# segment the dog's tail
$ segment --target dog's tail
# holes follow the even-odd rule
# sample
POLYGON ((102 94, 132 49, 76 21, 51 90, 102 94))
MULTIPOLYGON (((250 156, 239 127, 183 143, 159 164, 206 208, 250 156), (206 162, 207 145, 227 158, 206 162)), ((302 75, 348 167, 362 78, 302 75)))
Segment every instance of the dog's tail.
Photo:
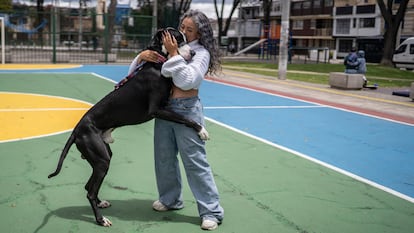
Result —
POLYGON ((62 167, 63 162, 67 155, 70 148, 74 142, 75 140, 75 136, 73 132, 69 138, 66 143, 64 148, 59 159, 57 167, 55 171, 56 172, 51 173, 48 177, 49 178, 51 178, 59 174, 60 171, 62 167))

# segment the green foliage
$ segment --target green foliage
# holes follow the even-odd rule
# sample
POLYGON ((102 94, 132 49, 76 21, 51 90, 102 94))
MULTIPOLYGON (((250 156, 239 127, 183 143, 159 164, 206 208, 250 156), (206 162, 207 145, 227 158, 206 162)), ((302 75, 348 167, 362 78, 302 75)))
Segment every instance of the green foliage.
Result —
POLYGON ((0 12, 8 12, 12 10, 12 1, 10 0, 0 0, 0 12))

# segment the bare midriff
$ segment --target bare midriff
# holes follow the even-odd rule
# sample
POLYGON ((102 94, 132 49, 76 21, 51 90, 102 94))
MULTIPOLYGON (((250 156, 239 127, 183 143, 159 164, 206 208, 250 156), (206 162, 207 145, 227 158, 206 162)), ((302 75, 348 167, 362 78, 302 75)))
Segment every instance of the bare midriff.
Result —
POLYGON ((188 98, 193 97, 198 95, 198 89, 183 90, 173 85, 171 92, 170 98, 174 98, 172 99, 179 98, 188 98))

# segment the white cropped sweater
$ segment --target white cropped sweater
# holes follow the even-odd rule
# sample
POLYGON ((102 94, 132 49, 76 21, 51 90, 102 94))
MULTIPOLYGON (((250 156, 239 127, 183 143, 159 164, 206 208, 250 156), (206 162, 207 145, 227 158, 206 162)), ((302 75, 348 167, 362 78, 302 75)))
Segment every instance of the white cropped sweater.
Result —
MULTIPOLYGON (((161 72, 163 76, 168 78, 172 78, 174 85, 178 87, 183 90, 197 89, 199 88, 204 77, 208 70, 210 59, 210 54, 202 45, 198 43, 198 39, 188 44, 195 53, 194 57, 188 62, 181 56, 176 56, 172 57, 167 61, 163 64, 161 72)), ((131 62, 128 74, 132 73, 135 69, 138 64, 139 55, 131 62)))
POLYGON ((200 86, 202 81, 208 70, 210 59, 210 55, 208 51, 202 45, 198 43, 198 39, 188 44, 195 53, 192 59, 188 63, 182 56, 174 56, 169 59, 163 64, 161 72, 163 76, 172 78, 174 85, 183 90, 198 89, 200 86))

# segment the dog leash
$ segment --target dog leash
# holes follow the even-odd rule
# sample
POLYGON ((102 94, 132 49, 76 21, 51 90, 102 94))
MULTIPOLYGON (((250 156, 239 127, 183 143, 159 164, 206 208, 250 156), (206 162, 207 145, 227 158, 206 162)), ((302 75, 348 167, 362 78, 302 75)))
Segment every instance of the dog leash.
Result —
POLYGON ((135 77, 137 73, 141 70, 146 62, 147 61, 142 61, 142 62, 138 64, 134 71, 134 72, 131 73, 115 85, 115 89, 119 89, 122 86, 128 81, 134 77, 135 77))

